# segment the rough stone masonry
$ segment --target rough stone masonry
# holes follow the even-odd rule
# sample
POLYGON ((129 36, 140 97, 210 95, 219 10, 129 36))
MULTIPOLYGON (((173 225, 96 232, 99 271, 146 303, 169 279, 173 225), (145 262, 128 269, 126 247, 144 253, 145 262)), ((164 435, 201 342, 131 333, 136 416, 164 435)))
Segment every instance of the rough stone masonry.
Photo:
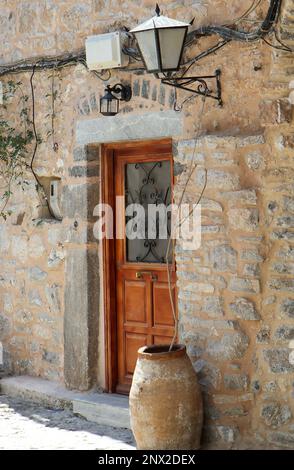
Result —
MULTIPOLYGON (((180 338, 186 345, 202 386, 205 403, 204 441, 214 446, 294 448, 294 365, 289 359, 294 336, 294 166, 293 109, 288 99, 290 83, 294 75, 293 54, 272 49, 262 42, 247 44, 232 42, 216 54, 200 62, 196 70, 199 76, 221 67, 224 105, 222 109, 207 100, 201 122, 201 138, 195 143, 195 134, 199 126, 201 100, 191 100, 185 104, 181 113, 173 111, 175 96, 173 89, 161 85, 153 76, 129 70, 111 72, 113 82, 125 81, 133 86, 133 98, 114 119, 99 117, 98 104, 105 85, 79 64, 55 71, 55 140, 58 144, 58 153, 53 150, 52 138, 46 136, 50 127, 52 71, 37 72, 35 76, 36 116, 37 131, 43 138, 36 157, 36 172, 42 178, 59 177, 62 187, 62 223, 44 216, 44 202, 40 201, 31 178, 25 193, 14 187, 10 207, 13 216, 0 224, 0 340, 3 344, 5 373, 28 374, 66 383, 69 388, 86 390, 93 386, 104 386, 103 300, 99 288, 103 263, 99 246, 93 235, 93 210, 100 197, 99 144, 110 141, 172 137, 175 168, 175 200, 180 196, 191 160, 196 159, 198 166, 187 189, 185 202, 197 201, 207 175, 207 186, 202 199, 202 244, 199 250, 187 253, 179 243, 176 247, 180 338)), ((1 65, 21 59, 68 52, 83 47, 86 36, 136 25, 153 14, 153 2, 141 0, 134 2, 92 0, 59 2, 51 0, 21 1, 1 1, 0 13, 1 65)), ((225 0, 162 1, 161 6, 167 15, 189 21, 195 16, 195 24, 228 24, 241 15, 251 3, 225 0)), ((284 0, 278 28, 287 46, 294 47, 294 0, 284 0)), ((187 59, 214 43, 215 38, 206 38, 187 50, 187 59)), ((28 95, 30 73, 22 73, 18 77, 28 95)), ((264 17, 268 4, 264 2, 252 17, 257 20, 264 17)), ((180 91, 177 98, 180 105, 188 95, 180 91)), ((10 103, 12 114, 16 111, 17 101, 10 103)), ((4 84, 15 77, 4 76, 4 84)))

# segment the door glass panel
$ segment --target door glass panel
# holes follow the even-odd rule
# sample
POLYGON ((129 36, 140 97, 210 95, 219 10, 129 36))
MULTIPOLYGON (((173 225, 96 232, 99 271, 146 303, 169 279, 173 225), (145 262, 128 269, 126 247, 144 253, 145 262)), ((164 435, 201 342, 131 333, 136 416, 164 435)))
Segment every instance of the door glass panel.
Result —
MULTIPOLYGON (((164 160, 162 161, 133 163, 125 165, 125 187, 126 209, 126 257, 128 262, 165 263, 171 226, 171 213, 167 209, 171 202, 171 172, 170 161, 164 160)), ((171 256, 169 256, 169 263, 171 260, 171 256)))

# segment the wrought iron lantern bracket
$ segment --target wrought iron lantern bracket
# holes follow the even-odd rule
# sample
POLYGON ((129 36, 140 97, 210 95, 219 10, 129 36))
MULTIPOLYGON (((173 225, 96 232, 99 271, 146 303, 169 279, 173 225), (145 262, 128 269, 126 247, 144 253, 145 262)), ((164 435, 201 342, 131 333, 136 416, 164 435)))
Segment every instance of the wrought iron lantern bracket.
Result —
POLYGON ((130 86, 128 85, 123 85, 119 83, 118 83, 113 86, 107 85, 106 90, 112 94, 113 93, 116 95, 121 95, 116 98, 120 101, 126 101, 126 102, 130 101, 130 100, 132 96, 132 91, 130 86))
POLYGON ((216 70, 214 75, 200 76, 176 77, 164 78, 160 79, 163 84, 172 86, 176 88, 184 90, 207 98, 211 98, 218 101, 219 106, 221 107, 223 103, 222 99, 221 74, 221 70, 216 70), (214 90, 212 90, 210 85, 211 84, 207 83, 215 80, 214 90), (196 83, 196 87, 194 86, 196 83))

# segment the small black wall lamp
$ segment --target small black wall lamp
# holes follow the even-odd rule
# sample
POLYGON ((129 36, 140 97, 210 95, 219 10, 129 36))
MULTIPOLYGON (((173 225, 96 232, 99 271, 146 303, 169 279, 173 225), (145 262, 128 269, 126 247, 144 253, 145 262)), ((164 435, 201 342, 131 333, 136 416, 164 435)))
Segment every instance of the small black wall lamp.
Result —
POLYGON ((108 85, 105 90, 105 94, 100 100, 100 113, 105 116, 115 116, 119 111, 119 104, 121 100, 127 102, 131 100, 132 96, 132 91, 130 85, 124 85, 119 83, 112 86, 108 85))

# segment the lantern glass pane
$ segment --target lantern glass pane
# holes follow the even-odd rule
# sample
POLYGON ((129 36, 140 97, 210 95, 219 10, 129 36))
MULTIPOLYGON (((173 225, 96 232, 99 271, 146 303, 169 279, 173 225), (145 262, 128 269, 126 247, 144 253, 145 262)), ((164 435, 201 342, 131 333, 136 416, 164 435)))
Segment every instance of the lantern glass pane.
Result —
POLYGON ((108 99, 104 97, 103 97, 100 102, 100 110, 101 114, 108 116, 112 116, 116 115, 119 111, 119 102, 116 98, 108 99))
POLYGON ((180 62, 183 45, 185 39, 186 27, 182 28, 165 28, 158 30, 159 34, 159 39, 161 52, 162 66, 162 70, 177 70, 180 62))
POLYGON ((147 71, 158 71, 159 68, 156 39, 154 30, 150 30, 148 31, 144 31, 135 33, 136 38, 142 55, 147 69, 147 71))
POLYGON ((100 104, 100 111, 102 114, 106 114, 107 112, 107 100, 106 100, 102 98, 100 104))

